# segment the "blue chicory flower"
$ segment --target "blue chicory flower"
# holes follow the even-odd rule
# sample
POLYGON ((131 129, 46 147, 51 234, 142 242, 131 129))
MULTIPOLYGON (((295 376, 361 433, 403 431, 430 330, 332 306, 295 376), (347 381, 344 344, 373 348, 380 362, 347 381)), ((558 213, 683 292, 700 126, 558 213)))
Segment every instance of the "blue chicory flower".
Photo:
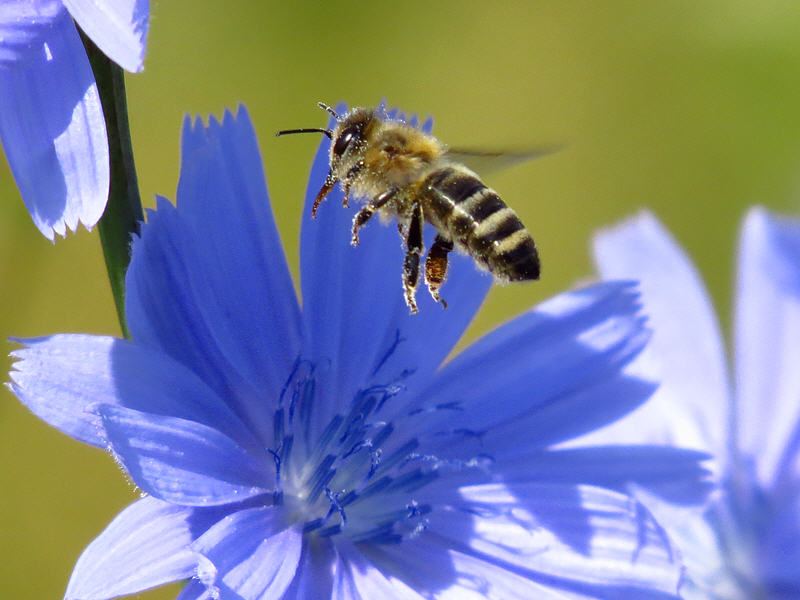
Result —
POLYGON ((559 448, 560 443, 618 418, 647 400, 654 386, 624 372, 648 339, 634 283, 606 282, 563 294, 493 331, 442 365, 484 298, 492 279, 476 271, 469 257, 454 256, 445 289, 448 310, 421 296, 419 315, 409 315, 399 283, 403 252, 394 227, 368 226, 357 249, 349 245, 352 210, 341 209, 342 193, 334 189, 314 222, 309 207, 326 174, 329 140, 324 138, 312 167, 301 235, 301 309, 271 213, 256 138, 245 110, 235 116, 185 123, 177 208, 161 197, 134 245, 127 281, 127 317, 134 341, 75 334, 28 340, 14 355, 11 390, 39 417, 77 439, 109 450, 147 496, 128 507, 83 551, 68 586, 66 598, 99 599, 134 593, 168 582, 190 578, 179 599, 434 598, 675 598, 682 568, 670 542, 642 505, 620 491, 634 483, 675 502, 703 501, 705 493, 701 453, 644 446, 559 448))
POLYGON ((22 197, 38 229, 49 239, 66 235, 66 228, 75 231, 79 221, 91 228, 103 214, 109 191, 109 159, 107 135, 103 113, 93 74, 73 19, 103 52, 128 71, 141 71, 149 17, 149 0, 3 0, 0 4, 0 139, 22 197))
POLYGON ((741 235, 734 326, 734 363, 729 372, 724 345, 709 296, 689 259, 654 217, 646 213, 598 236, 595 255, 601 273, 608 278, 633 277, 641 280, 644 307, 650 317, 655 337, 630 368, 640 376, 658 378, 663 384, 652 400, 596 438, 638 442, 658 440, 707 451, 716 457, 716 475, 720 488, 703 512, 677 514, 657 499, 647 497, 646 502, 682 550, 688 568, 683 597, 735 600, 798 598, 800 594, 800 364, 800 221, 772 215, 757 207, 745 219, 741 235))

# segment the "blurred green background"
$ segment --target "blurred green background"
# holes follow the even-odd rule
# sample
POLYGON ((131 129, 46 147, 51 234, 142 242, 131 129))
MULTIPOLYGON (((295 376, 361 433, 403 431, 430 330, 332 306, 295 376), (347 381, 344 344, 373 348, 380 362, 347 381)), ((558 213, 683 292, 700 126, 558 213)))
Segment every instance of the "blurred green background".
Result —
MULTIPOLYGON (((466 338, 471 339, 537 302, 592 276, 588 245, 592 232, 646 206, 657 213, 694 257, 727 325, 738 223, 747 206, 757 203, 785 212, 798 212, 800 193, 800 8, 795 1, 549 2, 481 2, 341 3, 154 0, 145 72, 127 77, 134 147, 142 193, 150 206, 155 192, 173 198, 178 176, 180 123, 185 114, 221 114, 222 109, 246 102, 258 132, 275 214, 295 277, 300 214, 308 167, 319 139, 310 135, 277 140, 272 134, 280 128, 323 126, 326 118, 314 104, 319 100, 373 106, 383 97, 406 111, 435 116, 437 136, 453 145, 503 149, 564 143, 558 154, 485 178, 521 216, 540 246, 544 266, 542 282, 494 289, 466 338)), ((106 454, 70 440, 36 420, 4 389, 0 406, 0 584, 4 598, 59 598, 81 550, 137 492, 106 454)), ((52 245, 37 232, 24 208, 4 160, 0 160, 0 338, 64 332, 119 333, 96 232, 82 230, 52 245)), ((145 598, 174 598, 176 586, 141 595, 145 598)))

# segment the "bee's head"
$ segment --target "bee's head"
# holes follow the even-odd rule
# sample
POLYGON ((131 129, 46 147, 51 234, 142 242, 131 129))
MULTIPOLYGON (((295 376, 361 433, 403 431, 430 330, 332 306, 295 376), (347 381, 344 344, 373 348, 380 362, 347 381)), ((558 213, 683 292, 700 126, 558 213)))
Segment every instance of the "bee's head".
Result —
POLYGON ((375 118, 374 111, 366 108, 354 108, 342 117, 338 117, 328 106, 320 105, 336 117, 337 122, 332 132, 332 143, 330 153, 330 166, 340 177, 344 177, 348 171, 363 159, 369 137, 374 125, 375 118))
POLYGON ((323 133, 332 140, 330 155, 330 166, 332 170, 343 175, 362 159, 366 148, 366 141, 376 117, 374 111, 364 108, 354 108, 343 116, 339 116, 334 109, 319 101, 318 106, 332 115, 336 121, 333 129, 306 128, 300 129, 284 130, 277 132, 278 136, 297 133, 323 133))

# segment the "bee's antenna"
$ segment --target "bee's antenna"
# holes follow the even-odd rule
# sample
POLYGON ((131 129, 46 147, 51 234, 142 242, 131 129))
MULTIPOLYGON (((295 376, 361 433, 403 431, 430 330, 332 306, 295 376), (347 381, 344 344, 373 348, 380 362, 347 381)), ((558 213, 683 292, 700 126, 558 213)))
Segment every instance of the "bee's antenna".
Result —
POLYGON ((306 133, 322 133, 326 135, 329 139, 332 139, 332 132, 331 130, 315 128, 300 128, 302 129, 281 130, 276 133, 276 137, 283 135, 289 134, 306 133))
POLYGON ((318 106, 332 115, 337 121, 341 120, 340 116, 336 113, 334 109, 324 103, 320 102, 317 102, 318 106))

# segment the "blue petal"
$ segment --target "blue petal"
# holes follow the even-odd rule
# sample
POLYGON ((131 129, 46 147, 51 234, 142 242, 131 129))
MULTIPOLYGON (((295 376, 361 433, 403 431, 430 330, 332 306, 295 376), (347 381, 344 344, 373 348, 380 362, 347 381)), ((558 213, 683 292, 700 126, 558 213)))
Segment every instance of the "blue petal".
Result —
POLYGON ((58 0, 40 0, 36 2, 29 0, 4 0, 0 5, 0 68, 10 67, 17 63, 23 64, 29 60, 36 61, 42 50, 53 27, 57 27, 66 17, 62 2, 58 0))
POLYGON ((345 572, 343 580, 348 581, 342 598, 365 599, 388 598, 399 600, 424 600, 430 596, 423 596, 401 580, 393 577, 389 577, 362 555, 360 551, 353 547, 345 544, 337 545, 339 552, 340 569, 345 572))
POLYGON ((194 289, 212 335, 224 354, 240 373, 267 397, 277 398, 300 350, 302 334, 299 308, 278 232, 272 216, 257 140, 246 109, 241 107, 236 117, 226 111, 222 124, 212 117, 207 128, 198 119, 193 125, 186 119, 183 134, 181 176, 178 188, 178 210, 196 241, 190 273, 194 289))
POLYGON ((140 592, 167 583, 192 577, 196 563, 196 557, 190 546, 196 537, 213 523, 213 517, 220 518, 213 511, 176 506, 153 498, 144 498, 124 509, 84 551, 78 560, 66 590, 66 598, 79 598, 83 600, 105 599, 140 592))
POLYGON ((350 598, 344 590, 349 584, 346 571, 338 558, 335 546, 330 540, 319 539, 313 544, 304 544, 293 581, 284 594, 282 600, 305 600, 311 598, 350 598))
POLYGON ((66 12, 62 11, 49 24, 45 35, 39 30, 32 41, 33 47, 25 50, 24 59, 0 68, 0 137, 13 174, 23 199, 36 225, 47 238, 53 240, 56 233, 66 236, 66 229, 75 230, 79 221, 90 229, 103 214, 108 196, 109 178, 109 160, 105 123, 98 93, 85 51, 73 23, 66 12))
POLYGON ((483 485, 460 489, 462 499, 455 501, 450 511, 433 511, 426 531, 417 539, 396 547, 385 547, 383 560, 377 559, 377 564, 387 573, 404 579, 417 578, 417 588, 440 597, 535 598, 635 599, 642 598, 676 598, 681 574, 681 565, 676 552, 658 525, 642 506, 627 496, 599 488, 540 484, 530 484, 512 494, 502 485, 483 485), (428 567, 442 553, 448 553, 453 573, 446 577, 428 567), (576 538, 584 541, 581 550, 563 540, 576 538), (522 493, 526 503, 523 510, 517 495, 522 493))
POLYGON ((646 212, 615 227, 601 232, 595 238, 594 249, 599 271, 604 278, 632 278, 640 281, 643 311, 653 332, 652 340, 626 372, 661 383, 653 398, 631 415, 590 439, 599 443, 635 442, 673 444, 700 449, 725 460, 730 414, 730 395, 724 345, 708 292, 689 258, 652 214, 646 212))
POLYGON ((198 421, 222 431, 247 447, 254 447, 253 438, 240 422, 214 393, 188 369, 162 353, 117 338, 72 334, 64 334, 48 337, 21 341, 29 347, 11 352, 12 358, 17 359, 10 374, 12 380, 11 389, 27 407, 43 420, 78 440, 102 447, 106 446, 96 416, 87 410, 91 405, 99 403, 117 405, 162 415, 168 415, 198 421))
POLYGON ((621 369, 638 353, 648 337, 638 312, 636 289, 624 282, 611 282, 563 294, 480 339, 441 370, 411 406, 414 419, 402 426, 426 436, 427 443, 439 453, 464 456, 463 449, 476 444, 488 454, 505 452, 519 444, 545 446, 580 434, 618 418, 645 400, 652 391, 653 385, 620 374, 621 369))
POLYGON ((147 493, 157 498, 173 503, 194 506, 210 506, 240 501, 264 493, 274 485, 274 472, 271 459, 264 453, 260 456, 249 452, 215 429, 189 420, 158 415, 106 405, 99 405, 92 409, 101 418, 106 438, 112 451, 136 484, 147 493))
POLYGON ((773 217, 762 209, 755 209, 748 215, 742 230, 736 310, 737 435, 743 453, 754 458, 758 480, 768 489, 781 478, 789 478, 796 490, 797 463, 800 452, 800 342, 800 220, 773 217))
MULTIPOLYGON (((310 215, 311 205, 327 174, 329 141, 324 138, 312 166, 302 224, 301 247, 301 268, 304 316, 309 334, 308 353, 321 364, 329 364, 325 386, 331 397, 330 409, 335 411, 337 401, 352 397, 353 392, 373 379, 386 382, 398 377, 403 371, 429 373, 438 367, 462 333, 482 301, 492 281, 490 276, 478 273, 469 258, 453 256, 451 271, 441 293, 450 306, 445 312, 431 299, 424 289, 419 290, 418 298, 420 314, 410 315, 404 300, 401 277, 405 246, 394 223, 382 227, 377 218, 362 230, 360 247, 350 246, 350 234, 355 207, 344 209, 339 206, 343 197, 338 185, 319 208, 317 219, 312 221, 310 215)), ((426 237, 429 245, 432 232, 428 230, 426 237)))
POLYGON ((63 0, 64 4, 80 27, 109 58, 128 71, 133 72, 140 71, 143 66, 149 22, 149 0, 105 0, 101 2, 94 0, 63 0))
POLYGON ((302 532, 285 526, 285 516, 275 509, 262 507, 242 510, 228 516, 213 526, 193 544, 194 550, 206 557, 211 564, 207 585, 212 597, 269 600, 279 600, 292 580, 298 565, 303 544, 302 532))
POLYGON ((698 504, 704 502, 713 486, 709 480, 709 471, 701 465, 711 456, 699 452, 672 447, 616 445, 539 451, 532 453, 526 453, 523 446, 508 450, 501 458, 497 457, 496 470, 502 473, 503 480, 513 490, 517 483, 539 482, 592 485, 628 493, 633 485, 644 488, 671 502, 679 504, 698 504))
POLYGON ((220 317, 220 307, 209 302, 209 292, 202 290, 203 266, 196 261, 203 241, 195 239, 183 216, 163 198, 159 198, 158 210, 149 212, 148 224, 143 227, 142 236, 134 241, 133 255, 126 277, 126 316, 133 338, 138 345, 157 349, 183 364, 205 381, 228 406, 263 439, 266 434, 260 428, 272 429, 266 423, 270 397, 258 389, 239 372, 233 362, 236 356, 228 357, 215 335, 214 319, 220 317))

